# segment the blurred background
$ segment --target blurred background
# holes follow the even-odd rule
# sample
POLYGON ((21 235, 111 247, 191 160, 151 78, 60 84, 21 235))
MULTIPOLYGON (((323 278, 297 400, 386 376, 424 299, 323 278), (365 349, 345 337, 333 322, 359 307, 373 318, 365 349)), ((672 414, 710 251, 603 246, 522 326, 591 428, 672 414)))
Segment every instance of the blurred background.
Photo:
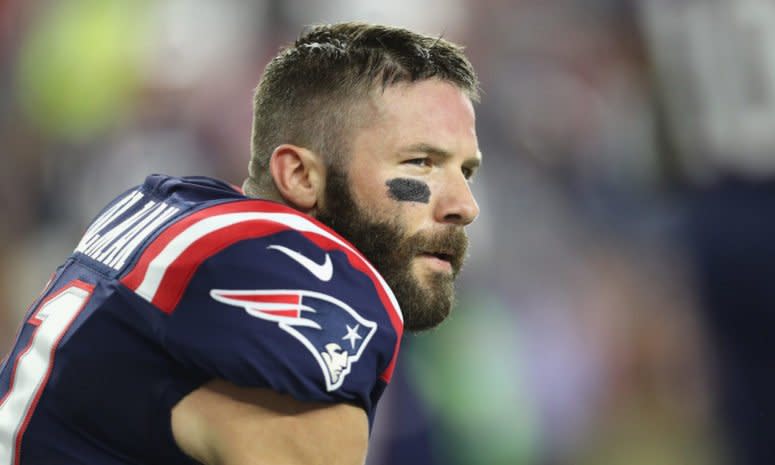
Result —
POLYGON ((450 321, 429 335, 408 336, 396 376, 385 396, 372 437, 369 465, 771 464, 775 445, 775 374, 773 368, 775 313, 775 140, 775 1, 758 0, 394 0, 390 2, 290 0, 0 0, 0 350, 7 351, 24 312, 53 270, 73 248, 88 221, 108 200, 153 172, 210 175, 239 185, 247 173, 252 90, 268 60, 308 24, 345 20, 371 21, 403 26, 463 43, 481 78, 484 95, 476 110, 484 165, 473 186, 483 213, 470 229, 472 253, 459 285, 459 303, 450 321))

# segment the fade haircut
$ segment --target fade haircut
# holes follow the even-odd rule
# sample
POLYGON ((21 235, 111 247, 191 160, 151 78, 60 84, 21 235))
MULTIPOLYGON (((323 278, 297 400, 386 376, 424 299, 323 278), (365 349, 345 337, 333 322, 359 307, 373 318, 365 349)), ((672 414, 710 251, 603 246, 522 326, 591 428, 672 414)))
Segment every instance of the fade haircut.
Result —
POLYGON ((292 44, 286 47, 268 64, 255 92, 249 176, 243 186, 247 195, 256 197, 274 187, 268 166, 271 154, 278 145, 288 143, 307 148, 321 156, 329 167, 349 153, 351 131, 368 116, 361 111, 374 91, 384 91, 388 86, 434 78, 449 82, 461 89, 471 100, 478 101, 479 84, 472 66, 461 47, 442 38, 423 35, 397 27, 350 22, 337 24, 313 26, 292 44))

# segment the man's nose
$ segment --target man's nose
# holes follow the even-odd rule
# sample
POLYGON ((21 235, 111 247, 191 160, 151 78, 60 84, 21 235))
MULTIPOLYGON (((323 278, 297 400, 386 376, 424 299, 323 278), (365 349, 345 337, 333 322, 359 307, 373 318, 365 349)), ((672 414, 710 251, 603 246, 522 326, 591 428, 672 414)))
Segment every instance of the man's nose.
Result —
POLYGON ((466 226, 475 220, 479 213, 479 207, 471 190, 470 185, 461 172, 451 178, 442 186, 436 209, 436 218, 437 222, 466 226))

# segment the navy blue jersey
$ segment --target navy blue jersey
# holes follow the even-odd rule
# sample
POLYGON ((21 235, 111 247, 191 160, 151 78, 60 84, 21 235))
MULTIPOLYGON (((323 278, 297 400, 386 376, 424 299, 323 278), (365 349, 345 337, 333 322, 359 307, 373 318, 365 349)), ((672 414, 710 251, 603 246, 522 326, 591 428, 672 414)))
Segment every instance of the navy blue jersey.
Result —
POLYGON ((389 287, 366 259, 344 239, 315 220, 279 203, 247 198, 225 183, 202 177, 174 178, 154 174, 142 185, 118 197, 98 215, 66 262, 58 269, 27 314, 14 347, 0 368, 0 465, 62 465, 193 464, 176 446, 170 428, 170 410, 181 398, 211 379, 220 378, 240 386, 269 388, 303 401, 346 402, 362 406, 372 421, 377 402, 390 379, 396 359, 403 327, 400 310, 389 287))

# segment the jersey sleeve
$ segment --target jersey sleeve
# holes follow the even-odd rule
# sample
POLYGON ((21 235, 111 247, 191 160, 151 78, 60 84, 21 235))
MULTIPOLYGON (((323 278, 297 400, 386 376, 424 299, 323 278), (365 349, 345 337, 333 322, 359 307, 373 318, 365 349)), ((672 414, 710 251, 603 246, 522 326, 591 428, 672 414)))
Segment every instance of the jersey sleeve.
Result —
POLYGON ((328 402, 352 402, 362 406, 370 413, 379 395, 392 374, 402 330, 400 310, 391 291, 369 263, 351 246, 334 233, 303 215, 276 207, 277 211, 267 211, 267 202, 254 201, 218 207, 222 210, 205 212, 174 225, 151 245, 125 283, 168 315, 163 337, 166 350, 186 368, 206 377, 221 378, 244 387, 263 387, 289 394, 300 400, 328 402))

